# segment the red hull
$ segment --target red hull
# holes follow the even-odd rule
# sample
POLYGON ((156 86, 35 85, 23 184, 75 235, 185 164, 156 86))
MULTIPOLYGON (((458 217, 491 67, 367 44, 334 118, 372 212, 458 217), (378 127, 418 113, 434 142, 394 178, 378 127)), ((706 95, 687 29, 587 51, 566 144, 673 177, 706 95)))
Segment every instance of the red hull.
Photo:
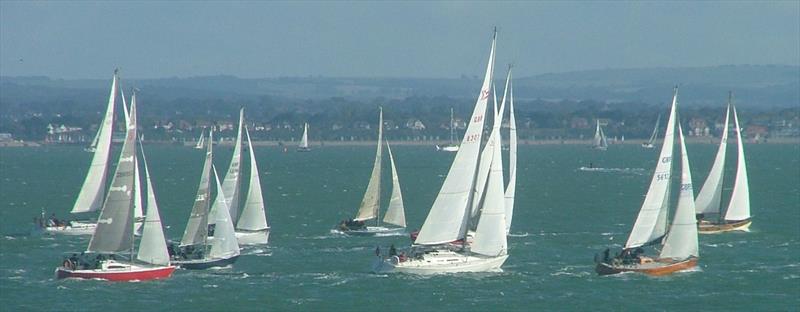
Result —
POLYGON ((85 270, 77 270, 75 271, 60 267, 56 269, 56 275, 58 279, 71 278, 94 279, 102 279, 110 281, 128 281, 137 280, 141 281, 166 278, 170 276, 176 268, 173 265, 168 267, 163 267, 143 269, 139 269, 131 271, 119 271, 115 272, 111 271, 102 272, 85 270))

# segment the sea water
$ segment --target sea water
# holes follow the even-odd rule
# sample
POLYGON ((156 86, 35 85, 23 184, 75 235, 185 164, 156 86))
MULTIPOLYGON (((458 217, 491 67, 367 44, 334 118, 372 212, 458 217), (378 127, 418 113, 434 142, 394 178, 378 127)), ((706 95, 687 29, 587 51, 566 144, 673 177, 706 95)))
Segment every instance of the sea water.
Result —
MULTIPOLYGON (((510 256, 500 272, 428 276, 371 274, 370 267, 376 246, 409 246, 406 236, 374 237, 343 237, 329 232, 339 221, 355 215, 369 179, 375 147, 317 147, 310 153, 285 152, 276 147, 255 147, 271 231, 269 246, 246 247, 237 263, 228 268, 199 271, 177 270, 171 278, 157 281, 113 282, 90 280, 55 280, 54 271, 65 255, 85 250, 89 236, 44 236, 31 233, 32 221, 43 209, 62 218, 68 217, 92 157, 79 147, 0 148, 0 307, 7 311, 26 310, 311 310, 394 311, 406 310, 483 311, 522 310, 796 310, 800 305, 800 145, 750 144, 746 148, 753 219, 752 232, 701 235, 699 268, 665 277, 626 274, 600 277, 594 273, 593 256, 607 247, 622 247, 639 210, 659 149, 643 149, 637 145, 611 145, 606 152, 575 145, 520 146, 515 211, 509 243, 510 256), (589 166, 613 170, 583 171, 589 166)), ((182 234, 197 190, 204 151, 176 146, 144 145, 167 237, 178 240, 182 234)), ((454 153, 436 152, 433 146, 394 146, 410 231, 420 228, 450 166, 454 153)), ((716 145, 692 144, 688 146, 693 171, 694 189, 698 192, 713 161, 716 145)), ((723 203, 727 202, 735 169, 735 149, 730 149, 723 203)), ((225 169, 230 160, 231 147, 216 147, 216 167, 225 169)), ((389 190, 384 188, 384 210, 389 190)))

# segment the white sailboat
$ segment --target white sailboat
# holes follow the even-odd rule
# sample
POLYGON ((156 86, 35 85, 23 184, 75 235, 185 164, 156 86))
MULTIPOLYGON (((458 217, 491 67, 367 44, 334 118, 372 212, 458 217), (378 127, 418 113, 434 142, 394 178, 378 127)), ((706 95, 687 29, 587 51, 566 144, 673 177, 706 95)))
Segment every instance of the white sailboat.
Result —
POLYGON ((441 151, 450 152, 458 152, 459 146, 455 141, 455 132, 456 126, 454 118, 454 111, 451 106, 450 113, 450 122, 449 126, 450 134, 450 139, 448 144, 440 146, 438 145, 436 146, 437 150, 441 151))
POLYGON ((732 103, 732 94, 729 94, 729 98, 724 126, 719 148, 716 155, 714 163, 706 180, 698 195, 696 202, 697 215, 699 222, 699 232, 703 234, 719 233, 729 231, 748 231, 751 224, 749 186, 741 133, 736 110, 732 103), (729 116, 732 109, 737 136, 737 155, 738 159, 736 175, 733 190, 730 201, 723 219, 722 210, 722 187, 728 136, 729 116))
MULTIPOLYGON (((645 148, 650 149, 654 148, 656 139, 657 139, 658 129, 661 115, 659 113, 656 124, 652 133, 651 136, 647 142, 643 143, 642 142, 642 147, 645 148)), ((624 135, 623 137, 623 142, 624 140, 624 135)))
POLYGON ((267 244, 269 238, 270 228, 267 222, 265 206, 262 191, 258 168, 248 128, 245 125, 245 131, 250 159, 250 166, 249 187, 242 213, 236 225, 236 230, 235 234, 238 240, 239 244, 245 245, 260 244, 267 244))
POLYGON ((677 87, 674 93, 663 144, 651 182, 643 204, 623 250, 618 256, 610 259, 607 248, 602 259, 597 259, 596 272, 601 275, 617 274, 623 272, 638 272, 657 276, 666 275, 696 266, 699 255, 696 221, 694 217, 694 199, 689 162, 682 130, 677 118, 677 87), (672 164, 674 145, 674 129, 678 127, 681 157, 681 182, 675 216, 671 225, 667 225, 667 216, 670 205, 670 197, 673 168, 672 164), (645 256, 643 247, 661 245, 661 250, 657 257, 653 258, 645 256))
POLYGON ((200 149, 200 150, 204 149, 205 141, 205 129, 201 130, 201 134, 195 146, 193 147, 196 149, 200 149))
POLYGON ((308 123, 304 123, 304 131, 300 142, 297 148, 297 151, 302 152, 307 152, 311 150, 308 139, 308 123))
POLYGON ((404 235, 406 226, 404 208, 399 180, 393 156, 387 141, 387 147, 389 152, 392 178, 392 194, 388 206, 387 213, 384 215, 383 222, 389 224, 395 225, 399 227, 391 227, 381 226, 380 214, 382 182, 383 119, 381 107, 379 114, 378 141, 376 155, 371 176, 368 185, 356 216, 354 219, 346 220, 341 221, 334 231, 350 235, 404 235), (366 222, 375 219, 375 226, 368 226, 366 222))
POLYGON ((513 84, 511 74, 511 69, 509 68, 508 80, 510 105, 509 110, 509 170, 509 178, 505 193, 506 223, 506 235, 510 232, 512 222, 514 207, 515 197, 517 166, 517 143, 516 122, 514 112, 513 84))
MULTIPOLYGON (((170 277, 175 268, 170 263, 154 194, 150 192, 153 204, 149 208, 136 260, 132 260, 134 253, 134 241, 133 237, 134 225, 134 199, 132 190, 138 182, 134 177, 134 169, 138 167, 137 154, 136 106, 135 97, 131 104, 130 120, 127 124, 126 137, 109 190, 103 202, 97 229, 93 234, 86 252, 79 257, 75 256, 65 259, 62 265, 56 269, 56 278, 104 279, 114 281, 146 280, 170 277), (130 260, 118 260, 117 254, 130 252, 130 260)), ((145 160, 145 169, 149 178, 145 160)))
POLYGON ((608 146, 607 140, 601 127, 599 119, 596 122, 596 130, 594 138, 592 147, 595 149, 601 150, 605 150, 609 147, 608 146))
POLYGON ((398 272, 417 274, 433 274, 442 273, 498 271, 507 258, 505 207, 501 151, 499 136, 499 124, 493 129, 486 147, 493 151, 487 183, 480 215, 472 244, 463 243, 460 247, 449 244, 454 241, 465 239, 469 225, 469 218, 474 194, 484 121, 491 85, 495 55, 496 31, 492 40, 491 50, 484 81, 462 142, 440 191, 418 235, 407 256, 403 254, 384 257, 380 254, 373 264, 373 271, 381 273, 398 272))
POLYGON ((183 268, 188 269, 204 269, 214 267, 222 267, 232 264, 239 258, 239 247, 236 239, 231 216, 227 208, 223 186, 213 168, 213 140, 213 129, 209 136, 209 142, 197 194, 184 234, 179 245, 174 249, 173 262, 183 268), (213 171, 217 187, 217 193, 216 204, 221 205, 215 210, 210 210, 211 192, 211 175, 213 171), (215 225, 214 229, 217 235, 213 241, 208 239, 208 229, 212 219, 215 225))

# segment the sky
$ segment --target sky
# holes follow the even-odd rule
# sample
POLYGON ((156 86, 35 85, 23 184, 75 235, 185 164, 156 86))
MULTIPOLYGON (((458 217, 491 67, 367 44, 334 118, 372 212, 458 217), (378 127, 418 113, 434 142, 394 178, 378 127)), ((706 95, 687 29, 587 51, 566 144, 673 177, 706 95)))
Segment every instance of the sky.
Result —
POLYGON ((614 68, 670 67, 757 64, 800 65, 800 1, 623 2, 531 2, 457 2, 374 2, 294 1, 290 2, 134 1, 27 1, 1 0, 0 5, 0 76, 42 75, 57 78, 107 78, 117 66, 128 78, 152 78, 227 75, 249 78, 292 76, 454 78, 462 75, 481 76, 487 60, 493 26, 498 28, 497 66, 514 62, 516 78, 544 73, 614 68))

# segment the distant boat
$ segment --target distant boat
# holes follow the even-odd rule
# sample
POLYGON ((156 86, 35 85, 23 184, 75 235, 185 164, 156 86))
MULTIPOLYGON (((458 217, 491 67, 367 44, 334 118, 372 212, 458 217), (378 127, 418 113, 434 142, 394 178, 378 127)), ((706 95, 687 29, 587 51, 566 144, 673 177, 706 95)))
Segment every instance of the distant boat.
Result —
MULTIPOLYGON (((149 207, 137 255, 137 261, 132 260, 135 240, 133 239, 134 219, 133 192, 129 191, 139 182, 135 181, 134 170, 138 167, 136 141, 137 141, 135 97, 131 104, 130 120, 127 124, 127 133, 107 197, 103 202, 97 228, 93 234, 86 252, 79 257, 75 255, 64 260, 63 264, 55 270, 58 279, 67 278, 102 279, 114 281, 149 280, 169 277, 175 269, 170 263, 159 214, 153 194, 153 205, 149 207), (120 260, 128 251, 132 259, 120 260)), ((147 174, 149 178, 149 172, 144 161, 147 174)))
POLYGON ((201 130, 201 135, 198 140, 195 146, 193 147, 196 149, 204 149, 205 139, 205 129, 201 130))
POLYGON ((450 130, 450 140, 448 144, 440 146, 438 145, 436 146, 437 150, 441 151, 450 152, 458 152, 459 146, 455 141, 455 131, 456 125, 454 119, 454 112, 451 106, 450 115, 450 122, 449 126, 450 130))
POLYGON ((729 93, 729 100, 726 112, 725 124, 714 163, 706 180, 697 197, 696 203, 697 215, 699 221, 699 233, 704 234, 717 233, 731 231, 748 231, 751 224, 749 186, 741 133, 736 110, 732 103, 732 95, 729 93), (729 115, 732 109, 734 117, 734 123, 737 135, 738 164, 731 198, 723 219, 721 200, 724 168, 726 155, 729 121, 729 115))
POLYGON ((382 107, 379 112, 378 141, 376 155, 371 176, 365 193, 356 216, 354 219, 346 220, 341 221, 335 230, 344 234, 361 236, 374 235, 404 235, 406 226, 404 208, 399 180, 393 156, 387 141, 387 147, 389 152, 392 178, 392 193, 383 222, 400 227, 389 227, 381 226, 380 211, 381 202, 383 131, 383 124, 382 107), (367 226, 367 222, 374 219, 375 221, 375 226, 367 226))
MULTIPOLYGON (((649 140, 647 142, 643 143, 642 142, 642 147, 650 149, 654 148, 655 144, 654 146, 657 137, 660 120, 661 115, 659 114, 657 121, 651 136, 649 140)), ((624 140, 624 135, 623 137, 623 142, 624 140)))
POLYGON ((620 254, 612 258, 609 254, 609 249, 605 250, 601 259, 596 256, 596 272, 601 275, 615 274, 625 272, 637 272, 657 276, 666 275, 679 271, 689 269, 697 265, 699 253, 696 221, 694 217, 694 201, 689 161, 685 145, 685 141, 680 123, 676 121, 677 99, 677 89, 676 87, 673 98, 662 147, 650 185, 639 213, 624 248, 620 254), (670 200, 672 165, 676 123, 679 135, 681 166, 681 181, 675 215, 671 225, 667 225, 667 218, 670 200), (644 247, 660 244, 660 251, 657 257, 644 256, 644 247))
POLYGON ((596 132, 593 141, 593 145, 591 146, 595 149, 602 150, 606 150, 608 146, 607 140, 601 127, 599 119, 596 122, 596 132))
POLYGON ((387 257, 379 253, 373 264, 373 272, 390 273, 397 272, 417 274, 425 274, 498 271, 508 257, 506 236, 505 201, 501 148, 499 137, 500 123, 496 121, 485 148, 492 150, 492 158, 480 215, 474 235, 474 241, 467 246, 466 240, 472 199, 476 200, 474 187, 487 104, 491 91, 491 83, 494 65, 496 35, 495 31, 484 81, 459 150, 456 154, 440 191, 408 255, 390 253, 387 257), (450 243, 454 241, 461 241, 461 248, 450 243))
POLYGON ((308 139, 308 123, 304 123, 304 131, 300 142, 297 148, 298 153, 299 152, 307 152, 311 150, 308 139))
MULTIPOLYGON (((213 144, 208 144, 206 155, 195 201, 183 236, 178 246, 172 246, 173 253, 172 258, 174 263, 185 269, 204 269, 214 267, 223 267, 234 263, 238 258, 240 251, 235 235, 231 216, 226 205, 225 196, 215 168, 213 172, 217 188, 217 203, 222 206, 210 213, 211 199, 211 177, 213 165, 213 144), (217 236, 213 241, 209 242, 209 225, 213 219, 214 229, 217 236)), ((209 143, 213 142, 213 128, 209 135, 209 143)))

